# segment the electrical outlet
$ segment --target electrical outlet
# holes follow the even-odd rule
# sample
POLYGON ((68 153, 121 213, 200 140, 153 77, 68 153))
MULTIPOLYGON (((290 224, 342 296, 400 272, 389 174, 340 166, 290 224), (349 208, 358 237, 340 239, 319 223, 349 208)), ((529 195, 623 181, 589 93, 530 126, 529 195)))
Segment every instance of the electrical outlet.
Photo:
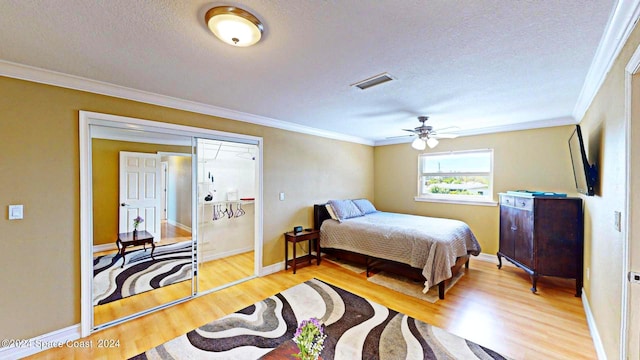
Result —
POLYGON ((629 280, 631 283, 635 283, 640 284, 640 272, 636 272, 633 271, 629 272, 629 280))
POLYGON ((587 280, 590 280, 590 268, 587 267, 586 272, 586 276, 587 280))

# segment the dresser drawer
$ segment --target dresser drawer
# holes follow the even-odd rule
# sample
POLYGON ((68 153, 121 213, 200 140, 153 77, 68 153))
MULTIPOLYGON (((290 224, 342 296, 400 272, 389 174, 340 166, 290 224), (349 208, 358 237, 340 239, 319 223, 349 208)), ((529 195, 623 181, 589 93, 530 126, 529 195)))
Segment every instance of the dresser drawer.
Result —
POLYGON ((513 196, 505 195, 500 195, 500 204, 502 205, 514 207, 515 205, 513 196))
POLYGON ((530 198, 514 197, 514 206, 517 208, 530 211, 533 211, 534 199, 530 198))

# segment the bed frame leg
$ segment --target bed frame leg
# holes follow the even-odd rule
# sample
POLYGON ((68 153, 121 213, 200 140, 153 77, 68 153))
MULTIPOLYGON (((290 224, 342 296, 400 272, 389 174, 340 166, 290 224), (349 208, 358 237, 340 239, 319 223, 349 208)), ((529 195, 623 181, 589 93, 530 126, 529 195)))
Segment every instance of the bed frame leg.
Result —
POLYGON ((369 259, 368 255, 367 257, 365 257, 366 272, 366 276, 368 279, 370 272, 369 259))
POLYGON ((470 259, 468 258, 465 263, 465 269, 468 269, 469 267, 469 261, 470 259))
POLYGON ((445 281, 441 281, 438 285, 438 291, 439 299, 443 300, 445 297, 445 281))

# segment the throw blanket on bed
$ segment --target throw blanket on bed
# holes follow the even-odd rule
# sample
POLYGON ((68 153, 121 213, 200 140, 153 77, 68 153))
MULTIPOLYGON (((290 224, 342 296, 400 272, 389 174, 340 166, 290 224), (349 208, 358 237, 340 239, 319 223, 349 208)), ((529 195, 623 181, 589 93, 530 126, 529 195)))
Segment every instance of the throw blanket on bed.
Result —
POLYGON ((332 248, 350 251, 378 258, 391 260, 409 265, 416 268, 423 268, 422 274, 425 278, 425 290, 452 276, 451 267, 455 265, 456 258, 468 254, 479 255, 481 248, 476 238, 466 223, 456 220, 383 212, 375 212, 364 216, 347 219, 340 222, 329 219, 324 221, 321 227, 321 247, 332 248))

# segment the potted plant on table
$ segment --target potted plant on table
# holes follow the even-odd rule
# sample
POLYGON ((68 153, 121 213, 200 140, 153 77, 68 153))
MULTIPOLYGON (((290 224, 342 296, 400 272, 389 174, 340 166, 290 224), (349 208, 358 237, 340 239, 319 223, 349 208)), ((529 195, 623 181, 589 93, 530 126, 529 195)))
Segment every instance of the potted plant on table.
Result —
POLYGON ((294 354, 292 355, 302 360, 317 360, 323 348, 323 344, 326 337, 323 326, 317 318, 311 318, 308 320, 303 320, 297 329, 293 339, 299 350, 299 354, 294 354))
POLYGON ((133 233, 134 239, 137 235, 137 229, 138 225, 145 221, 144 220, 144 219, 139 216, 137 216, 137 217, 133 219, 133 223, 134 227, 133 233))

